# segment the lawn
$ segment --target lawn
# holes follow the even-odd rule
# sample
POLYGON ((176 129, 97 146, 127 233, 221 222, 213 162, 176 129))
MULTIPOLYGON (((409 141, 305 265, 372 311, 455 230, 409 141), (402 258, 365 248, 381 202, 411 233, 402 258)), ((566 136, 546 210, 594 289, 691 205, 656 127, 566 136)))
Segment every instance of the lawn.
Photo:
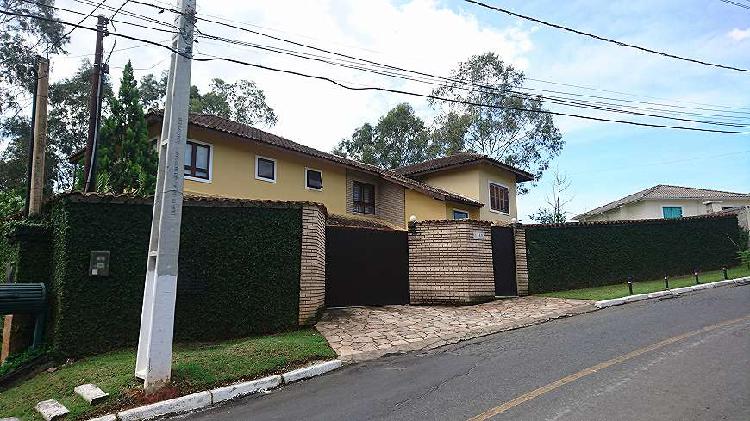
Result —
MULTIPOLYGON (((161 398, 169 398, 243 380, 247 380, 285 371, 310 361, 335 357, 335 353, 321 335, 311 328, 273 335, 262 336, 211 344, 175 344, 173 362, 173 386, 161 398)), ((0 392, 0 418, 14 416, 26 420, 42 420, 32 407, 39 401, 51 398, 57 399, 71 411, 67 419, 81 419, 96 415, 101 415, 115 410, 146 403, 154 398, 144 396, 139 382, 134 378, 135 348, 103 354, 80 360, 68 365, 64 365, 52 373, 44 372, 8 390, 0 392), (92 408, 72 391, 74 387, 85 383, 94 383, 110 394, 109 400, 92 408)))
MULTIPOLYGON (((538 295, 545 296, 573 299, 600 300, 619 298, 629 295, 628 288, 625 282, 619 284, 597 287, 568 290, 544 293, 538 295)), ((648 293, 664 290, 665 284, 663 279, 639 282, 634 282, 633 287, 633 294, 648 293)), ((669 284, 670 288, 678 288, 696 284, 693 274, 684 276, 669 278, 669 284)), ((705 272, 699 275, 700 282, 705 283, 723 280, 723 274, 721 270, 705 272)), ((728 269, 728 273, 729 279, 750 276, 750 270, 745 266, 740 266, 728 269)))

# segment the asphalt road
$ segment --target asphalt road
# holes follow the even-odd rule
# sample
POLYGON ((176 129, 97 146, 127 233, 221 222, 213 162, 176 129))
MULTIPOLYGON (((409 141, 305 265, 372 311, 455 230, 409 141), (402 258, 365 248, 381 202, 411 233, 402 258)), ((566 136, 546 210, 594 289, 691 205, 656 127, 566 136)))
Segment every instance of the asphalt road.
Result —
POLYGON ((192 420, 361 420, 376 419, 399 420, 465 420, 469 419, 528 420, 750 420, 750 285, 706 290, 671 299, 634 303, 477 339, 427 352, 390 356, 375 361, 348 366, 327 375, 287 386, 261 396, 253 396, 213 409, 180 417, 192 420))

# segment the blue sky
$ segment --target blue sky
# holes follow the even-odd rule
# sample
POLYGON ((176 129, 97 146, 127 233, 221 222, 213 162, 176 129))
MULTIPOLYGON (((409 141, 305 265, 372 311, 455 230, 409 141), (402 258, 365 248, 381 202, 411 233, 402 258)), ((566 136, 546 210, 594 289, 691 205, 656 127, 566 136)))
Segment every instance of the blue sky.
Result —
MULTIPOLYGON (((251 2, 228 0, 198 1, 198 14, 229 18, 255 29, 361 57, 437 74, 446 74, 460 61, 471 55, 492 50, 524 71, 531 78, 624 92, 643 102, 646 96, 695 108, 694 102, 719 105, 750 113, 750 73, 741 73, 669 59, 601 42, 489 11, 459 0, 307 0, 259 0, 251 2)), ((567 145, 552 165, 571 179, 573 199, 567 210, 578 213, 659 183, 750 192, 750 136, 714 134, 601 123, 562 117, 557 119, 567 145)), ((715 0, 592 0, 554 1, 486 0, 490 4, 587 31, 679 55, 750 68, 750 11, 715 0)), ((328 150, 365 121, 373 121, 399 102, 410 101, 422 116, 429 120, 433 113, 424 102, 392 94, 351 92, 326 84, 219 62, 193 64, 193 83, 205 89, 214 76, 230 81, 244 78, 256 81, 279 116, 279 124, 267 130, 323 150, 328 150)), ((247 61, 330 76, 347 83, 429 92, 431 88, 353 71, 202 40, 195 51, 241 58, 247 61)), ((155 47, 140 46, 112 54, 112 79, 116 85, 121 67, 129 58, 137 69, 136 76, 159 72, 168 65, 166 50, 155 47)), ((527 215, 543 205, 550 190, 549 177, 544 177, 528 195, 519 198, 519 218, 528 222, 527 215)), ((246 33, 199 22, 202 31, 254 42, 271 42, 246 33)), ((74 71, 79 59, 52 57, 52 80, 68 76, 74 71)), ((73 55, 90 52, 93 41, 90 31, 75 31, 69 50, 73 55)), ((118 25, 117 30, 158 41, 169 38, 162 34, 118 25)), ((606 93, 528 81, 529 87, 558 89, 578 93, 611 95, 606 93)), ((156 15, 154 11, 131 3, 126 9, 165 20, 168 14, 156 15)), ((60 6, 88 11, 89 7, 67 0, 57 0, 60 6)), ((119 39, 117 49, 136 45, 130 41, 119 39)), ((619 116, 639 121, 664 122, 635 117, 619 116)), ((113 39, 107 38, 104 49, 110 49, 113 39)), ((121 3, 109 0, 116 8, 121 3)))
MULTIPOLYGON (((750 136, 717 134, 661 129, 642 128, 612 123, 592 123, 565 131, 566 147, 553 165, 570 178, 573 200, 569 206, 570 212, 577 213, 656 184, 673 184, 745 192, 750 192, 750 136)), ((750 108, 750 74, 734 72, 665 58, 524 22, 520 25, 537 28, 530 37, 535 47, 526 56, 529 64, 526 74, 538 78, 663 98, 750 108)), ((727 35, 734 29, 747 29, 750 25, 750 11, 715 0, 685 1, 601 1, 583 0, 562 2, 542 1, 500 1, 492 3, 518 12, 620 40, 672 53, 746 68, 750 66, 750 37, 738 41, 727 35)), ((527 196, 520 199, 519 219, 543 203, 550 190, 548 176, 527 196)), ((512 24, 519 20, 496 13, 480 11, 477 15, 483 24, 501 26, 512 24)), ((459 2, 456 6, 470 13, 477 13, 470 5, 459 2)), ((567 124, 569 119, 560 119, 561 124, 567 124)))

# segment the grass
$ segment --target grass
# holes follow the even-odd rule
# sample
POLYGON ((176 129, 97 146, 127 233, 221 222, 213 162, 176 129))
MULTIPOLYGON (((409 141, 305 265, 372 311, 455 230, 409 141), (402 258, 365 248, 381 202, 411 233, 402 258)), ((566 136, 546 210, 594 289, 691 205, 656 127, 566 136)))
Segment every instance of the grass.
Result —
MULTIPOLYGON (((247 380, 285 371, 313 360, 333 358, 335 354, 323 337, 311 328, 273 335, 262 336, 211 344, 175 344, 173 357, 172 386, 162 398, 169 398, 242 380, 247 380)), ((7 390, 0 393, 0 417, 18 417, 24 420, 42 420, 33 408, 38 401, 54 398, 71 410, 67 419, 81 419, 148 402, 155 399, 143 396, 141 384, 134 378, 135 348, 90 357, 63 366, 51 373, 45 371, 7 390), (73 392, 74 387, 85 383, 94 383, 110 394, 108 400, 93 408, 73 392)))
MULTIPOLYGON (((538 295, 545 296, 572 299, 599 300, 610 299, 623 297, 629 295, 629 293, 626 283, 588 288, 576 289, 544 293, 538 295)), ((664 290, 665 284, 663 279, 639 282, 633 282, 633 294, 649 293, 664 290)), ((694 285, 695 283, 693 274, 678 277, 670 278, 669 283, 670 288, 677 288, 694 285)), ((723 274, 721 270, 705 272, 699 275, 700 282, 705 283, 723 280, 723 274)), ((750 276, 750 270, 745 265, 727 269, 728 273, 729 279, 750 276)))

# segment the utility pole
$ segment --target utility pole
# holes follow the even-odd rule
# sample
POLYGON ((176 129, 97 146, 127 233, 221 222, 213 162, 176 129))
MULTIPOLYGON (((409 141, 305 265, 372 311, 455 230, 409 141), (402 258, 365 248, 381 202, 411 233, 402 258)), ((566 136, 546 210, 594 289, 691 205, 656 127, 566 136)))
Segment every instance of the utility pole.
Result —
POLYGON ((84 192, 96 191, 95 161, 99 130, 99 125, 101 114, 102 76, 104 72, 102 63, 103 53, 103 38, 108 35, 106 28, 109 21, 104 15, 99 15, 97 22, 97 38, 96 42, 94 63, 91 81, 91 88, 89 102, 89 126, 84 161, 84 192))
POLYGON ((179 245, 183 195, 184 151, 188 127, 188 114, 193 36, 196 0, 181 0, 181 12, 176 20, 180 31, 173 37, 171 62, 161 136, 159 142, 159 165, 154 199, 152 225, 147 262, 147 266, 135 376, 144 380, 144 389, 148 394, 167 384, 171 376, 172 348, 175 302, 177 286, 179 245))
POLYGON ((45 155, 47 139, 47 112, 49 79, 49 60, 38 56, 37 81, 37 88, 35 97, 34 112, 34 123, 33 130, 34 134, 33 149, 31 163, 31 181, 29 191, 28 216, 38 215, 41 210, 45 180, 45 155))
POLYGON ((41 56, 37 56, 35 66, 30 69, 35 81, 33 96, 33 101, 30 133, 28 145, 27 173, 26 176, 26 194, 23 215, 27 216, 29 215, 32 179, 32 169, 34 157, 34 141, 35 143, 34 129, 36 117, 36 112, 37 92, 39 84, 39 77, 37 67, 43 58, 41 56))

